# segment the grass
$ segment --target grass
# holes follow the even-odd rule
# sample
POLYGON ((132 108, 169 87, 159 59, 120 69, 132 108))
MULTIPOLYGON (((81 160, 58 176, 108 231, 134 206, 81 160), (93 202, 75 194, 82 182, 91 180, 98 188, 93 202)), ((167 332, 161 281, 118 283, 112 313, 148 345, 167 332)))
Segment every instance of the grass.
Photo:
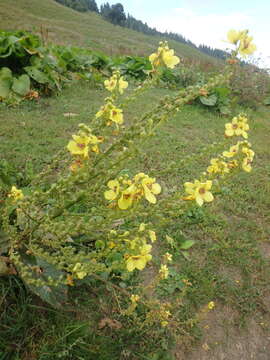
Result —
MULTIPOLYGON (((211 351, 225 350, 225 339, 239 332, 241 328, 250 329, 252 316, 258 327, 256 336, 262 339, 266 338, 270 327, 269 316, 269 304, 270 284, 269 280, 270 226, 269 148, 268 139, 269 129, 269 110, 263 108, 256 112, 250 112, 251 140, 256 154, 254 169, 250 174, 242 173, 224 187, 213 203, 201 208, 193 206, 184 218, 180 216, 159 235, 159 251, 173 251, 174 260, 171 275, 162 285, 159 290, 161 296, 176 303, 182 297, 177 320, 182 333, 174 347, 175 358, 179 360, 186 349, 187 360, 190 353, 206 337, 205 333, 211 334, 207 340, 210 357, 211 351), (180 242, 186 239, 196 241, 195 245, 188 251, 190 260, 186 260, 179 249, 172 250, 165 242, 165 233, 180 242), (215 301, 216 307, 212 311, 204 312, 209 301, 215 301), (230 319, 226 318, 225 308, 230 311, 230 319), (220 313, 224 315, 221 326, 219 320, 220 313), (218 325, 222 328, 221 335, 216 331, 218 325), (210 330, 205 331, 203 326, 210 326, 210 330), (191 285, 184 286, 186 279, 191 285)), ((168 349, 171 345, 169 337, 165 330, 162 342, 155 335, 161 329, 153 329, 153 335, 151 339, 135 329, 129 321, 118 315, 118 307, 114 292, 94 281, 91 287, 83 286, 77 289, 72 289, 69 306, 63 311, 54 310, 26 291, 22 283, 14 277, 0 280, 0 304, 1 308, 0 331, 0 359, 44 360, 61 359, 149 359, 170 359, 168 349), (99 328, 99 320, 109 317, 118 320, 122 326, 99 328)), ((78 123, 87 122, 99 107, 105 94, 103 90, 91 88, 87 83, 78 82, 66 89, 57 97, 23 105, 17 108, 1 108, 0 121, 1 158, 4 158, 22 173, 22 178, 29 177, 29 163, 33 172, 40 170, 58 150, 66 145, 78 123), (62 114, 69 112, 79 114, 74 117, 66 117, 62 114)), ((188 105, 158 131, 155 137, 150 138, 139 157, 126 165, 128 171, 145 171, 156 176, 161 184, 165 193, 197 177, 215 154, 215 148, 209 148, 205 156, 201 151, 203 146, 222 139, 226 119, 194 105, 188 105), (190 154, 191 158, 183 162, 183 157, 190 154)), ((148 97, 143 96, 127 110, 128 119, 148 109, 167 93, 168 89, 156 89, 151 91, 148 97)), ((154 262, 144 273, 147 278, 147 271, 156 271, 158 265, 154 262)), ((200 353, 198 349, 193 359, 197 360, 200 353)), ((220 359, 222 355, 216 355, 215 359, 220 359)), ((248 353, 242 356, 248 359, 248 353)))
MULTIPOLYGON (((155 36, 148 36, 138 32, 115 25, 103 20, 101 16, 91 12, 87 13, 80 13, 59 4, 52 0, 22 0, 18 1, 14 0, 0 0, 0 6, 1 28, 6 30, 21 29, 39 32, 41 27, 48 29, 49 35, 49 41, 67 45, 80 46, 102 51, 109 55, 129 54, 143 56, 147 56, 156 49, 158 43, 161 39, 155 36)), ((205 63, 219 63, 216 59, 204 54, 188 45, 170 40, 171 47, 175 49, 176 53, 182 57, 193 59, 197 62, 201 61, 205 63)))

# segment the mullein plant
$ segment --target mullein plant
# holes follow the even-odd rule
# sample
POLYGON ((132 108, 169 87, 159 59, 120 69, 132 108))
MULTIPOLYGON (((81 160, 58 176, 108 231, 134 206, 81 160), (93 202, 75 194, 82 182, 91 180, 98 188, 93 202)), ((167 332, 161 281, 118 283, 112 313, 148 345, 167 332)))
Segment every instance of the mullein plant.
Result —
MULTIPOLYGON (((166 220, 193 203, 202 206, 213 201, 215 191, 228 176, 240 169, 250 173, 254 154, 248 141, 248 117, 244 114, 238 115, 225 125, 225 142, 237 137, 237 143, 228 145, 221 154, 210 160, 209 165, 199 178, 187 182, 172 194, 164 196, 159 180, 159 174, 151 175, 139 171, 131 177, 122 172, 125 163, 134 157, 140 150, 144 141, 163 123, 167 121, 186 104, 200 96, 202 91, 209 92, 217 86, 229 83, 232 72, 229 64, 225 72, 212 78, 203 86, 192 86, 181 90, 175 95, 165 97, 150 111, 130 121, 126 121, 124 109, 126 105, 142 92, 155 85, 164 67, 174 68, 180 61, 166 42, 161 42, 157 51, 149 57, 152 67, 147 80, 127 96, 122 96, 128 88, 129 84, 121 75, 120 71, 115 71, 109 79, 104 81, 104 86, 108 92, 103 104, 91 120, 87 123, 79 124, 77 133, 73 134, 65 149, 64 156, 61 152, 53 159, 50 165, 35 178, 31 187, 25 193, 13 185, 3 207, 2 226, 8 240, 5 261, 7 265, 6 275, 12 267, 27 285, 44 299, 55 306, 60 306, 67 288, 92 278, 108 282, 116 278, 122 281, 129 278, 135 272, 144 270, 153 258, 152 248, 160 238, 159 233, 166 220), (147 223, 139 221, 142 217, 147 223), (61 293, 60 300, 56 297, 61 293)), ((136 310, 138 302, 149 308, 147 319, 158 319, 163 327, 167 326, 172 316, 168 308, 152 299, 148 302, 143 285, 124 292, 131 304, 125 313, 129 314, 136 310)), ((151 284, 155 286, 169 275, 172 255, 168 253, 160 256, 161 266, 151 284)), ((243 51, 244 43, 240 46, 234 37, 237 52, 243 51)), ((244 41, 242 37, 237 41, 244 41)))

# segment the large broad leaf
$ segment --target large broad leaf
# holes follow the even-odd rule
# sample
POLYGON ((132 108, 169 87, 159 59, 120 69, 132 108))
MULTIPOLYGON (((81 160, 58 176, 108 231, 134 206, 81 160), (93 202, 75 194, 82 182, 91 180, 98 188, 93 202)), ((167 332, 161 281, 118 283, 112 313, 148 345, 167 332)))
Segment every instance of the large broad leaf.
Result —
MULTIPOLYGON (((41 271, 33 270, 32 275, 33 279, 39 279, 47 282, 49 277, 53 279, 53 280, 57 280, 61 277, 66 276, 63 272, 59 270, 53 265, 40 258, 29 255, 27 256, 25 252, 21 252, 21 259, 24 263, 27 266, 34 269, 39 269, 41 271)), ((67 298, 67 286, 62 284, 57 286, 45 285, 37 286, 30 284, 25 280, 27 285, 31 291, 41 298, 44 301, 48 303, 54 307, 59 308, 66 302, 67 298)))
POLYGON ((10 69, 6 67, 3 67, 0 71, 0 98, 7 98, 9 95, 11 91, 11 88, 13 80, 12 73, 10 69))
POLYGON ((12 89, 15 93, 21 95, 21 96, 25 96, 30 90, 30 79, 28 75, 24 74, 25 75, 21 75, 18 79, 15 78, 13 82, 12 89))
POLYGON ((19 40, 18 37, 12 35, 10 36, 5 36, 0 40, 2 40, 0 46, 0 58, 5 58, 11 55, 14 50, 15 43, 19 40))
POLYGON ((220 113, 224 115, 229 115, 231 114, 231 110, 230 107, 226 106, 220 106, 219 109, 220 113))
MULTIPOLYGON (((52 286, 48 285, 38 286, 28 285, 32 291, 42 298, 46 302, 50 304, 55 307, 60 307, 67 299, 67 286, 62 284, 57 286, 52 286)), ((39 279, 47 281, 50 276, 54 281, 65 275, 53 265, 48 263, 44 260, 40 258, 36 258, 36 262, 38 267, 42 270, 41 274, 39 275, 39 279)))
POLYGON ((8 78, 12 79, 12 72, 9 68, 5 67, 3 67, 2 69, 1 67, 0 74, 0 78, 8 78))
POLYGON ((225 87, 218 87, 213 90, 220 96, 223 97, 229 96, 230 92, 230 89, 229 89, 225 87))
POLYGON ((12 80, 10 78, 0 77, 0 98, 7 98, 9 95, 11 91, 12 80))
POLYGON ((217 99, 218 99, 216 95, 214 94, 211 95, 206 97, 207 96, 200 96, 199 98, 202 104, 206 105, 207 106, 213 106, 217 103, 217 99))
POLYGON ((187 250, 192 247, 195 243, 195 241, 191 240, 185 240, 180 246, 181 249, 186 250, 187 250))
POLYGON ((27 66, 29 67, 25 67, 24 69, 30 77, 39 83, 44 84, 48 83, 49 81, 49 79, 47 75, 35 67, 33 66, 27 66))

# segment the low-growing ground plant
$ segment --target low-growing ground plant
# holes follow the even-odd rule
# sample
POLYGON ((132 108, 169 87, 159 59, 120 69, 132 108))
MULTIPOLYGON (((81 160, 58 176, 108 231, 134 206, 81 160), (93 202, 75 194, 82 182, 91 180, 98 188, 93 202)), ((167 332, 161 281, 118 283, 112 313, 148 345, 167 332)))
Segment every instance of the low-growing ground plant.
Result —
MULTIPOLYGON (((220 154, 210 159, 205 171, 176 189, 164 192, 158 178, 159 174, 145 173, 139 170, 131 174, 125 170, 125 164, 139 153, 144 151, 145 141, 152 136, 159 125, 167 121, 185 105, 199 97, 204 91, 208 94, 229 84, 233 73, 232 69, 233 63, 228 65, 224 74, 210 78, 203 88, 197 85, 182 89, 172 96, 166 96, 148 113, 139 112, 135 118, 126 120, 125 109, 139 95, 156 85, 166 68, 173 69, 181 61, 168 46, 167 42, 161 42, 157 51, 148 57, 152 67, 145 81, 128 96, 123 96, 129 84, 117 70, 103 83, 109 95, 89 123, 81 123, 64 150, 60 151, 43 171, 32 178, 30 185, 23 189, 3 180, 3 194, 7 194, 1 205, 1 227, 3 232, 0 257, 1 275, 15 275, 20 277, 28 288, 54 307, 60 308, 68 303, 68 288, 91 285, 93 279, 105 285, 117 293, 118 310, 132 325, 146 334, 150 332, 152 337, 169 336, 177 338, 183 329, 178 327, 175 310, 178 305, 163 301, 158 296, 171 271, 173 281, 171 285, 173 292, 179 280, 173 268, 173 258, 170 252, 160 253, 154 251, 159 241, 164 240, 173 248, 177 248, 186 258, 188 249, 195 243, 188 240, 178 242, 168 234, 164 234, 165 226, 177 219, 188 218, 193 219, 199 216, 198 209, 213 201, 224 183, 228 183, 232 176, 240 171, 251 172, 254 153, 248 140, 249 125, 247 114, 237 114, 225 124, 225 139, 204 149, 206 154, 211 149, 220 154), (134 275, 145 269, 150 262, 158 264, 158 270, 147 283, 134 275)), ((229 41, 237 45, 232 60, 242 51, 251 52, 253 45, 246 32, 235 32, 230 34, 229 41)), ((181 302, 184 290, 190 285, 181 278, 182 291, 177 302, 181 302)), ((202 313, 211 310, 215 304, 209 301, 202 313)), ((110 327, 120 326, 115 321, 110 327)), ((105 327, 109 320, 99 326, 105 327)), ((3 165, 3 174, 7 173, 3 165)))

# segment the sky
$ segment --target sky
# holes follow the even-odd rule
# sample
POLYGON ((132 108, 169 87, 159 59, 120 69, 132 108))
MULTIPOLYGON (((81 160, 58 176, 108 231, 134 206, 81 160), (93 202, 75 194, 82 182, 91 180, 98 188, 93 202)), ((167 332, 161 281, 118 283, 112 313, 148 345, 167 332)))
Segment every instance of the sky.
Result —
POLYGON ((161 31, 171 31, 182 35, 193 42, 197 45, 202 44, 225 50, 229 45, 225 42, 227 33, 229 29, 237 29, 235 30, 249 29, 250 36, 253 36, 257 49, 254 55, 254 60, 259 62, 260 67, 270 67, 270 0, 183 0, 96 0, 98 6, 105 2, 112 4, 119 2, 124 6, 125 14, 129 13, 136 18, 161 31))

